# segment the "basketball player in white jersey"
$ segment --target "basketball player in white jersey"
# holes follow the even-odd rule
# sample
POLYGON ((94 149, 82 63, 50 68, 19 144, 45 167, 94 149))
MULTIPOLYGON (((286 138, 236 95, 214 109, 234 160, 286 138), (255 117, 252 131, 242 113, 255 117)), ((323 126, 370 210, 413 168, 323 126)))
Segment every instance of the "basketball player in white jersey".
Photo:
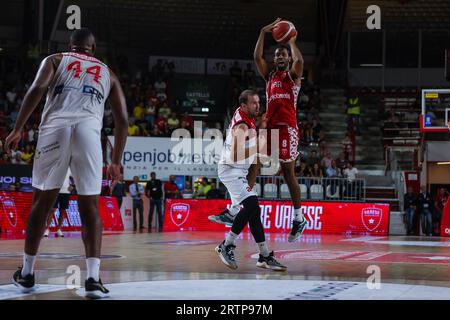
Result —
POLYGON ((73 187, 70 182, 71 173, 69 168, 63 182, 63 184, 59 192, 56 200, 52 210, 48 217, 47 221, 47 225, 46 229, 44 233, 44 237, 48 237, 50 232, 50 226, 54 216, 56 209, 58 209, 59 213, 57 224, 57 228, 56 237, 65 237, 61 229, 63 223, 64 217, 68 218, 67 210, 69 206, 70 195, 73 189, 73 187))
POLYGON ((47 57, 42 62, 33 83, 24 97, 14 128, 6 140, 6 145, 9 150, 17 145, 21 138, 21 133, 27 120, 46 92, 47 96, 41 120, 36 153, 33 168, 33 202, 27 225, 23 265, 13 276, 13 282, 24 291, 32 291, 35 283, 34 266, 40 242, 44 232, 48 215, 55 201, 69 167, 74 176, 78 192, 78 203, 82 227, 82 237, 86 254, 87 276, 85 283, 86 296, 95 298, 107 296, 109 292, 103 285, 99 277, 102 225, 98 209, 98 196, 101 190, 102 174, 102 152, 100 137, 105 100, 109 98, 115 123, 115 142, 112 154, 112 162, 108 169, 108 176, 113 180, 118 179, 120 172, 120 162, 126 141, 128 121, 125 98, 118 80, 108 66, 92 56, 96 47, 94 35, 86 28, 73 31, 70 40, 70 52, 54 54, 47 57))
MULTIPOLYGON (((229 127, 218 166, 218 174, 220 179, 227 189, 230 195, 232 206, 242 206, 242 208, 233 220, 231 230, 226 236, 225 240, 219 245, 215 249, 223 263, 231 269, 236 269, 237 265, 234 257, 235 241, 238 236, 248 223, 252 234, 258 246, 259 252, 259 258, 257 262, 257 267, 270 269, 277 271, 285 271, 287 268, 274 259, 274 252, 270 252, 265 241, 265 236, 263 227, 260 216, 260 208, 257 195, 247 180, 250 167, 256 165, 257 151, 256 122, 256 118, 259 112, 259 96, 255 91, 249 90, 245 90, 240 94, 239 101, 239 106, 235 112, 229 127)), ((261 138, 259 147, 262 148, 263 141, 261 138)))

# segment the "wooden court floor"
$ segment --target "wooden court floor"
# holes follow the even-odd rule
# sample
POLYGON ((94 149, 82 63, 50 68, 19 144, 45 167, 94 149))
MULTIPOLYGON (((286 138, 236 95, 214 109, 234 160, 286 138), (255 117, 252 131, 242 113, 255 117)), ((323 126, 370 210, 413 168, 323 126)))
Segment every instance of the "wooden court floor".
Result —
MULTIPOLYGON (((200 291, 210 281, 257 281, 256 285, 268 283, 260 280, 292 285, 296 281, 299 292, 308 292, 308 284, 312 282, 319 286, 335 284, 357 284, 368 283, 368 278, 376 272, 382 285, 409 285, 409 295, 412 287, 446 290, 439 293, 440 298, 450 299, 450 239, 433 237, 370 237, 334 235, 304 235, 297 243, 288 243, 286 234, 267 234, 268 247, 274 250, 279 261, 288 266, 288 271, 281 273, 257 268, 255 256, 257 249, 250 234, 244 234, 237 242, 236 257, 238 264, 238 270, 231 270, 222 264, 214 251, 214 247, 223 240, 224 232, 169 232, 163 233, 151 232, 106 233, 103 238, 101 272, 101 277, 106 286, 122 286, 121 293, 133 286, 158 285, 158 293, 153 296, 151 292, 125 296, 115 296, 119 299, 135 298, 140 299, 163 299, 168 296, 174 299, 184 299, 183 284, 189 284, 186 290, 200 291), (164 296, 164 285, 170 283, 172 287, 164 296)), ((64 238, 53 238, 43 239, 36 267, 36 282, 44 288, 48 284, 51 288, 24 295, 11 285, 11 275, 22 262, 23 240, 0 240, 0 299, 83 299, 78 288, 67 288, 68 280, 79 269, 84 282, 85 268, 82 242, 78 233, 70 233, 64 238)), ((286 286, 286 292, 296 297, 303 297, 294 292, 286 286)), ((216 297, 221 297, 219 289, 216 297)), ((366 298, 373 297, 371 292, 366 298)), ((198 296, 186 296, 194 299, 198 296)))

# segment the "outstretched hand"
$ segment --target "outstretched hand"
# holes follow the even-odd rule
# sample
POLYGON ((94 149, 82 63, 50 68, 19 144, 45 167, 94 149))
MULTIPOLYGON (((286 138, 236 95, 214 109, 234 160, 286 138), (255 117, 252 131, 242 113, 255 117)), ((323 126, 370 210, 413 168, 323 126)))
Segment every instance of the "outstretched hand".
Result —
POLYGON ((275 21, 268 25, 265 26, 260 30, 266 33, 270 33, 276 24, 282 20, 281 18, 277 18, 275 21))

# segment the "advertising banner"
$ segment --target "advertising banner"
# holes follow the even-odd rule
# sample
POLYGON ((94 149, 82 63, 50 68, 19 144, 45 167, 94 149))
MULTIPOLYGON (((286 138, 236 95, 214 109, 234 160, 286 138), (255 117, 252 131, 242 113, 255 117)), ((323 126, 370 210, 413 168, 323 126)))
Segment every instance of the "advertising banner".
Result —
MULTIPOLYGON (((217 164, 220 158, 220 152, 222 148, 222 141, 217 140, 195 139, 171 140, 171 138, 133 137, 128 137, 124 151, 122 160, 125 180, 132 180, 134 176, 138 176, 142 181, 150 179, 150 172, 155 171, 158 179, 164 180, 168 180, 170 175, 193 175, 211 177, 217 176, 217 164)), ((114 136, 109 136, 111 144, 114 145, 114 136)))
MULTIPOLYGON (((24 235, 27 222, 31 207, 32 199, 32 193, 12 192, 0 192, 0 227, 3 235, 10 234, 24 235)), ((105 197, 101 196, 99 199, 99 209, 101 218, 103 223, 103 227, 105 231, 123 231, 124 229, 121 216, 118 208, 116 199, 113 197, 105 197)), ((62 231, 81 231, 81 221, 76 200, 76 196, 71 196, 67 213, 63 223, 62 231)), ((51 231, 56 226, 60 211, 56 210, 51 223, 51 231)))
MULTIPOLYGON (((389 204, 327 202, 302 202, 302 211, 308 222, 305 234, 320 234, 373 235, 383 236, 388 235, 389 225, 389 204)), ((211 222, 206 218, 210 215, 217 214, 230 204, 230 200, 198 200, 168 199, 165 203, 164 231, 228 231, 230 227, 211 222)), ((275 233, 290 232, 294 211, 290 201, 260 201, 261 219, 266 232, 275 233)))
POLYGON ((8 191, 13 185, 14 191, 27 192, 32 191, 32 165, 9 164, 0 166, 0 191, 8 191))

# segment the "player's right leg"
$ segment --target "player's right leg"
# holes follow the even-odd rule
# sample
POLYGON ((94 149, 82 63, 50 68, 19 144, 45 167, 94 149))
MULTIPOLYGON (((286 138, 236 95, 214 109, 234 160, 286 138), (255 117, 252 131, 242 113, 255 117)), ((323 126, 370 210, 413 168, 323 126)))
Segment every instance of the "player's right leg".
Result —
POLYGON ((241 205, 239 204, 233 204, 228 208, 224 209, 223 211, 216 215, 212 215, 208 216, 208 220, 209 220, 216 223, 231 226, 233 223, 234 219, 241 209, 241 205))
POLYGON ((100 259, 102 239, 102 231, 103 227, 98 208, 98 197, 101 191, 102 177, 102 151, 100 139, 100 131, 101 125, 95 119, 85 121, 74 126, 71 153, 71 162, 70 167, 77 187, 79 211, 82 224, 82 237, 85 248, 86 255, 87 277, 85 283, 85 288, 86 296, 90 298, 100 298, 109 296, 109 291, 104 287, 99 275, 100 271, 100 259))
POLYGON ((293 242, 299 239, 305 228, 307 224, 307 221, 301 212, 300 193, 300 188, 297 180, 295 176, 294 168, 295 162, 291 161, 292 162, 287 162, 281 163, 281 165, 286 183, 288 186, 294 208, 294 215, 292 227, 290 234, 289 232, 288 241, 293 242))
POLYGON ((28 291, 32 289, 34 285, 34 266, 41 239, 47 226, 47 221, 50 210, 54 206, 59 190, 63 183, 67 170, 70 159, 70 152, 67 151, 70 144, 71 132, 71 128, 65 127, 66 128, 41 129, 39 136, 33 167, 33 196, 32 205, 26 228, 26 233, 23 263, 22 267, 13 275, 13 282, 24 291, 28 291))

